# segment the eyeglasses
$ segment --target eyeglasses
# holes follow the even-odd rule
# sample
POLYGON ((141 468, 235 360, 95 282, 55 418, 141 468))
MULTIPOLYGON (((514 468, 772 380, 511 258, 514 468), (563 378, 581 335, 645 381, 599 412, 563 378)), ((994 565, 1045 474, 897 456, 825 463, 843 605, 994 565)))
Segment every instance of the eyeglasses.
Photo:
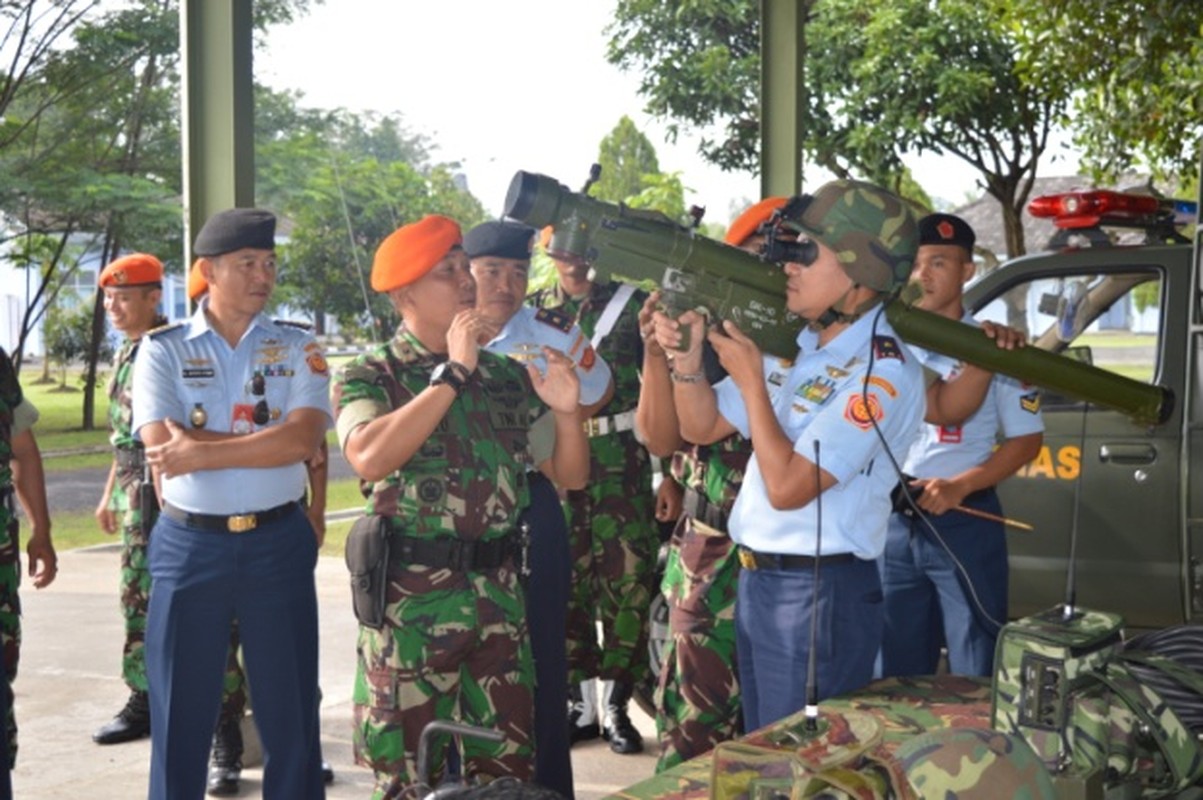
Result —
POLYGON ((250 392, 252 395, 260 398, 253 410, 252 421, 257 425, 262 426, 267 424, 271 417, 270 409, 265 397, 266 382, 265 377, 262 373, 256 372, 253 376, 250 382, 250 392))

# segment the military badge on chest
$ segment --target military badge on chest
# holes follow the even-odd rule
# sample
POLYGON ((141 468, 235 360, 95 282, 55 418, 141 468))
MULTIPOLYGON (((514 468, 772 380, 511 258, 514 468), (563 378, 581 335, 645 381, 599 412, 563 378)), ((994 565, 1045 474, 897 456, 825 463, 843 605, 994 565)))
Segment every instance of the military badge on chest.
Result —
POLYGON ((822 405, 828 401, 834 392, 836 384, 834 380, 821 376, 814 376, 801 384, 795 392, 796 396, 815 405, 822 405))

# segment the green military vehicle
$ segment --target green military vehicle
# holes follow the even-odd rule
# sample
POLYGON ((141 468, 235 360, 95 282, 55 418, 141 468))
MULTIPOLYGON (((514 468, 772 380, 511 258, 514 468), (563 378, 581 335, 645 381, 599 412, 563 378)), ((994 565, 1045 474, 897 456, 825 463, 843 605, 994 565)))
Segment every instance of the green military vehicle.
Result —
POLYGON ((1078 603, 1122 614, 1129 626, 1154 629, 1203 619, 1203 473, 1195 461, 1203 440, 1203 397, 1200 393, 1201 333, 1199 256, 1191 242, 1175 233, 1165 203, 1152 197, 1105 192, 1078 192, 1034 199, 1030 210, 1053 218, 1060 228, 1054 244, 1087 243, 1016 258, 982 278, 966 295, 974 314, 1027 329, 1037 347, 1075 355, 1106 371, 1165 387, 1174 398, 1161 425, 1134 421, 1124 413, 1045 390, 1042 405, 1047 429, 1039 457, 999 488, 1007 516, 1035 525, 1035 533, 1010 532, 1011 618, 1046 609, 1064 598, 1071 530, 1078 533, 1075 564, 1078 603), (1114 224, 1120 237, 1136 235, 1138 244, 1113 244, 1102 228, 1114 224))

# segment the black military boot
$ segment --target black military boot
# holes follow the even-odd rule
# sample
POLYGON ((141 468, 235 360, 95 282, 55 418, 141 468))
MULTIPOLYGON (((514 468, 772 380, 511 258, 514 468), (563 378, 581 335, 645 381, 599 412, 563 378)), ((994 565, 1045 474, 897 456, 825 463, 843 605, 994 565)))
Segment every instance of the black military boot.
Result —
POLYGON ((240 718, 236 716, 223 716, 219 720, 213 740, 211 764, 207 784, 207 793, 211 796, 229 796, 237 794, 239 790, 242 766, 243 744, 240 718))
POLYGON ((93 741, 102 745, 122 743, 145 737, 150 734, 150 716, 147 692, 135 690, 131 694, 124 708, 109 722, 93 733, 93 741))
POLYGON ((577 683, 570 683, 569 688, 570 707, 568 716, 570 737, 570 745, 599 738, 601 734, 596 703, 594 697, 595 686, 593 679, 577 683))
POLYGON ((633 682, 616 680, 603 682, 603 702, 606 713, 606 721, 601 734, 610 744, 610 749, 617 754, 632 754, 642 752, 643 747, 641 735, 630 721, 628 714, 628 704, 633 694, 633 682))

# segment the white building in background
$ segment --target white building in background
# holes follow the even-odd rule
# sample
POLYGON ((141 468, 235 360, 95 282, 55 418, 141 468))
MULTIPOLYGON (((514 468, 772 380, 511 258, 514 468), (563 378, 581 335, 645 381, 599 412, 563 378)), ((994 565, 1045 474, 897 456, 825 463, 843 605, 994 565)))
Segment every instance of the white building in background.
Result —
MULTIPOLYGON (((12 354, 19 342, 23 319, 32 297, 36 293, 40 279, 36 271, 16 267, 0 258, 0 347, 12 354)), ((98 253, 84 255, 71 281, 62 288, 57 300, 67 309, 76 304, 91 302, 101 264, 98 253)), ((182 276, 174 274, 164 276, 162 310, 171 321, 187 315, 186 288, 182 276)), ((45 353, 43 334, 44 314, 32 328, 26 342, 24 353, 26 357, 42 357, 45 353)), ((110 329, 114 344, 119 343, 120 335, 110 329)))

